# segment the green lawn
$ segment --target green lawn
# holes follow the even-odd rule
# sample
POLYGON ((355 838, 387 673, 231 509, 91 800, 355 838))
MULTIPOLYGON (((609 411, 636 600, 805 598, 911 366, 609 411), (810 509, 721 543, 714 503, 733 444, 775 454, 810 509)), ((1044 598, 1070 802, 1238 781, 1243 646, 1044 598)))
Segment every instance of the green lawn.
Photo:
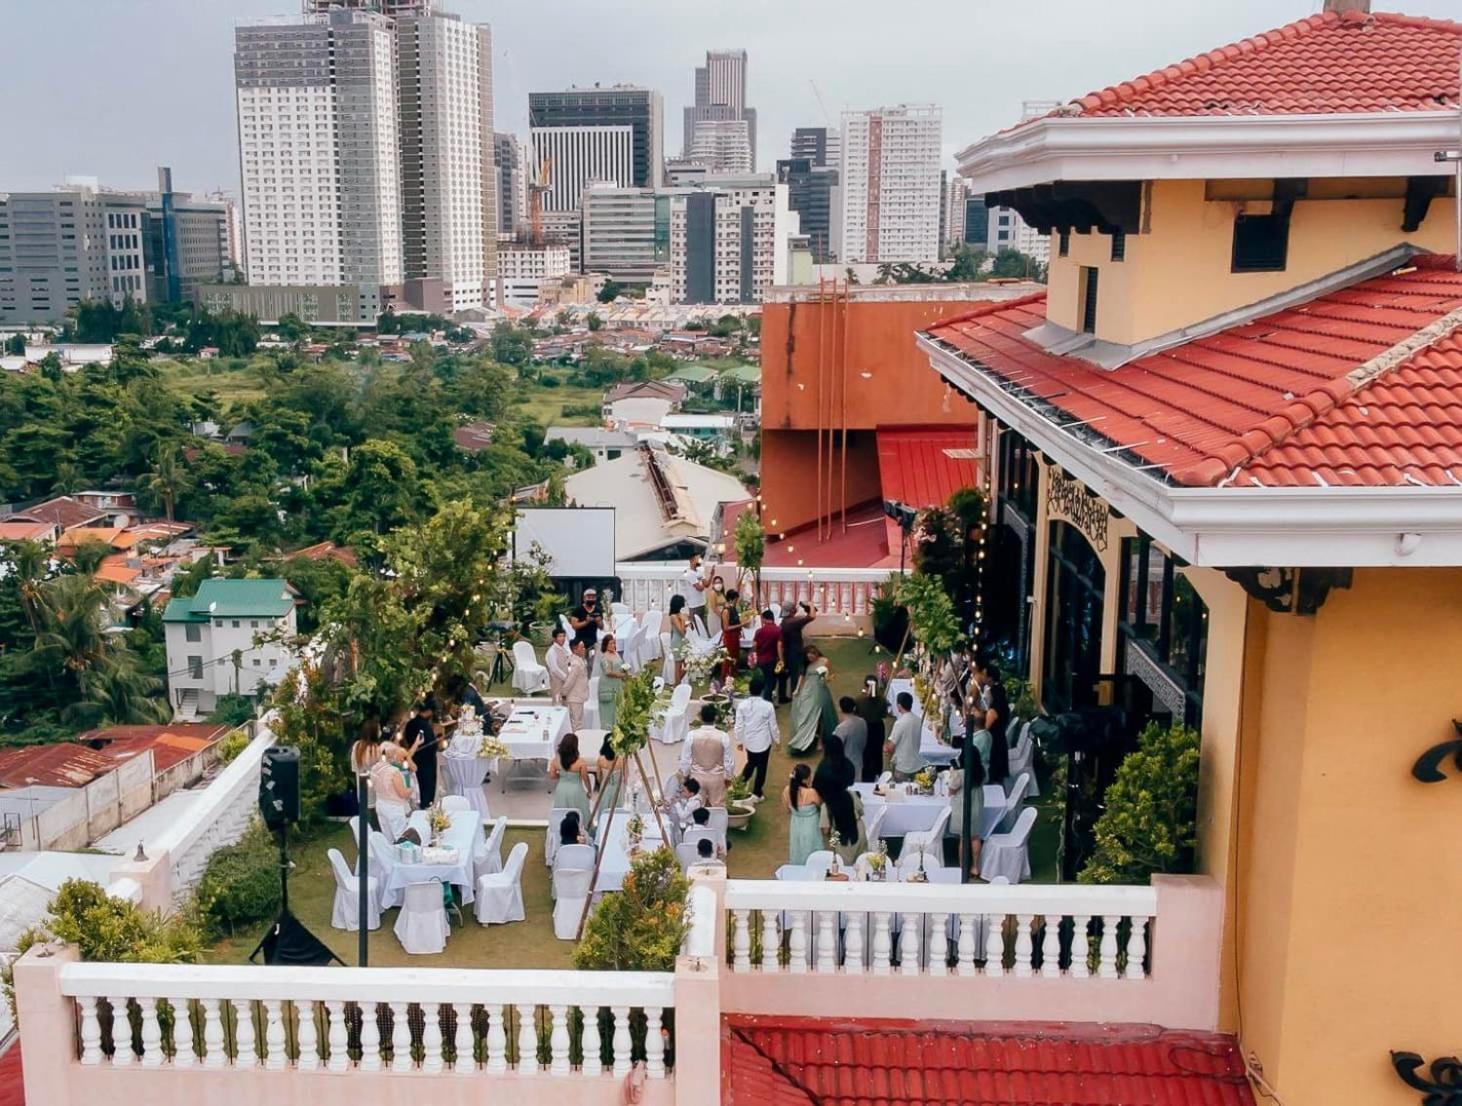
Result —
POLYGON ((593 404, 597 413, 602 401, 603 389, 562 385, 557 387, 545 387, 541 383, 520 381, 515 387, 514 406, 515 411, 533 419, 545 427, 554 426, 599 426, 603 420, 598 416, 580 415, 564 416, 563 407, 593 404))
POLYGON ((181 362, 169 358, 156 360, 155 365, 167 383, 177 391, 191 398, 207 393, 214 393, 225 407, 230 403, 245 404, 260 399, 265 393, 265 388, 258 374, 248 367, 248 360, 234 361, 190 359, 181 362))

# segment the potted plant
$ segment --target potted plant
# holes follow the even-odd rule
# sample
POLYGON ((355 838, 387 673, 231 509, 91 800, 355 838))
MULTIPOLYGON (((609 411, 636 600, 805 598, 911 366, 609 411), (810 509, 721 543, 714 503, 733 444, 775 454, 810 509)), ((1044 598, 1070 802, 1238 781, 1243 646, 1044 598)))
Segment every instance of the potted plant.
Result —
POLYGON ((739 777, 735 777, 727 783, 726 792, 727 824, 730 829, 745 829, 756 811, 756 804, 751 802, 751 785, 749 780, 739 777))
POLYGON ((537 646, 547 646, 550 641, 553 628, 557 621, 559 614, 567 609, 569 600, 566 595, 550 590, 543 590, 533 603, 533 619, 529 624, 530 638, 537 646))

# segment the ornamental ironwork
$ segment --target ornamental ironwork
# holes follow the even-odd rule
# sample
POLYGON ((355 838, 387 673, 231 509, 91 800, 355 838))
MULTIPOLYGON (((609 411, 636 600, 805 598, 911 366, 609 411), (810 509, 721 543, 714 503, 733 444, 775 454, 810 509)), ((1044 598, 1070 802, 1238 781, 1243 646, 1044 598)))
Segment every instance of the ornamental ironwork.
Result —
POLYGON ((1456 1057, 1439 1058, 1431 1062, 1426 1076, 1421 1073, 1426 1063, 1418 1053, 1392 1050, 1390 1056, 1393 1067, 1401 1080, 1422 1095, 1423 1106, 1462 1106, 1462 1062, 1456 1057))
POLYGON ((1441 782, 1449 777, 1440 769, 1444 761, 1449 757, 1453 758, 1456 768, 1462 773, 1462 720, 1453 720, 1454 729, 1458 735, 1458 739, 1437 744, 1426 751, 1417 759, 1412 768, 1412 775, 1418 780, 1425 783, 1441 782))
POLYGON ((1048 510, 1063 516, 1090 541, 1096 551, 1105 552, 1108 547, 1110 515, 1110 507, 1078 480, 1069 476, 1057 466, 1049 466, 1048 471, 1048 488, 1047 492, 1048 510))

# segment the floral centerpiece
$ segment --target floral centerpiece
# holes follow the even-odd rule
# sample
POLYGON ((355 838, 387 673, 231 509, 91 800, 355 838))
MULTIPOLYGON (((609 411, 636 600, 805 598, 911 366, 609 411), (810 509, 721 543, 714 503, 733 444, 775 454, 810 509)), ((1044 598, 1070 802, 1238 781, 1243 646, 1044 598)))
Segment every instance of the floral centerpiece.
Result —
POLYGON ((835 828, 830 828, 827 840, 828 849, 832 852, 832 859, 825 878, 835 879, 840 877, 840 858, 837 850, 843 843, 840 835, 835 828))
POLYGON ((452 825, 451 814, 445 810, 440 800, 436 800, 427 810, 427 819, 431 834, 431 842, 434 846, 440 843, 441 835, 452 825))
POLYGON ((880 840, 877 851, 867 856, 871 879, 875 881, 883 881, 886 877, 888 862, 887 846, 885 842, 880 840))
POLYGON ((509 756, 509 751, 505 743, 495 734, 489 731, 485 731, 478 746, 476 757, 483 759, 495 759, 509 756))
POLYGON ((676 658, 683 663, 687 680, 693 685, 706 683, 720 670, 721 666, 728 658, 728 654, 723 645, 718 643, 708 651, 697 650, 692 642, 688 640, 677 649, 676 658))
POLYGON ((913 782, 921 793, 927 794, 932 792, 935 778, 935 771, 930 767, 926 767, 914 776, 913 782))
POLYGON ((633 813, 626 823, 626 830, 627 838, 630 843, 632 852, 638 849, 643 840, 645 829, 644 818, 638 813, 633 813))

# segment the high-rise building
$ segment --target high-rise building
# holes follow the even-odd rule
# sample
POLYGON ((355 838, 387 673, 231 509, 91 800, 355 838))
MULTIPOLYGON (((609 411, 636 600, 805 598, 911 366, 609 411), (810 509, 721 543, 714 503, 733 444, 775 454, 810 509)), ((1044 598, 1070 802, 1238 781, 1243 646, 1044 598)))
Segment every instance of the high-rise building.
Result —
POLYGON ((491 299, 497 248, 497 173, 493 158, 493 115, 490 29, 445 13, 401 14, 395 21, 398 86, 404 274, 408 304, 423 310, 449 313, 482 306, 491 299))
POLYGON ((749 135, 748 122, 744 119, 707 119, 696 121, 688 156, 690 160, 705 165, 710 172, 744 174, 752 171, 754 161, 749 135))
POLYGON ((529 176, 547 175, 548 190, 541 198, 545 212, 571 212, 578 210, 581 192, 589 181, 613 182, 618 187, 635 186, 634 128, 628 125, 530 127, 531 158, 529 176))
POLYGON ((984 195, 968 195, 965 202, 965 221, 964 244, 988 250, 988 212, 984 195))
MULTIPOLYGON (((336 8, 301 22, 239 26, 236 30, 235 68, 248 280, 255 285, 357 286, 367 290, 400 284, 403 278, 401 186, 396 105, 397 85, 393 22, 385 16, 369 11, 336 8)), ((379 294, 367 298, 365 310, 380 310, 379 294)))
POLYGON ((407 16, 430 15, 436 6, 434 0, 303 0, 302 9, 305 16, 326 14, 331 8, 342 8, 371 11, 395 18, 407 16))
POLYGON ((963 244, 965 235, 966 203, 969 196, 969 188, 967 179, 957 175, 950 178, 942 171, 941 176, 943 183, 943 206, 941 214, 941 246, 949 252, 963 244))
POLYGON ((838 182, 838 168, 818 167, 807 156, 778 160, 776 168, 777 181, 788 186, 788 207, 798 215, 801 233, 807 237, 809 248, 816 263, 826 263, 833 259, 833 214, 838 182))
POLYGON ((1042 263, 1048 262, 1050 255, 1050 239, 1026 223, 1015 209, 1001 207, 990 207, 988 213, 987 249, 995 254, 1004 249, 1014 249, 1042 263))
POLYGON ((932 105, 904 105, 843 114, 840 184, 842 192, 838 256, 843 263, 922 262, 938 259, 940 213, 944 202, 940 192, 941 110, 932 105))
POLYGON ((694 75, 693 102, 684 109, 683 157, 690 157, 695 141, 697 125, 702 122, 745 121, 751 171, 755 170, 757 133, 755 109, 748 108, 746 102, 747 72, 747 53, 743 49, 706 51, 706 65, 695 68, 694 75))
MULTIPOLYGON (((529 124, 533 131, 564 128, 606 128, 627 127, 630 132, 630 174, 624 185, 636 187, 658 187, 662 184, 663 148, 663 107, 660 93, 626 84, 555 92, 529 93, 529 124)), ((619 179, 592 173, 571 184, 575 201, 586 179, 619 179)), ((542 167, 536 155, 527 168, 530 178, 542 167)), ((555 164, 554 175, 558 177, 559 167, 555 164)))
POLYGON ((498 232, 500 237, 510 237, 528 222, 527 199, 527 158, 524 146, 513 134, 497 133, 494 137, 494 160, 498 173, 498 232))
POLYGON ((158 168, 158 191, 142 195, 146 209, 144 259, 148 280, 147 299, 154 301, 177 302, 184 299, 196 300, 198 286, 230 278, 237 267, 232 236, 234 218, 232 201, 201 197, 173 191, 171 168, 158 168))
POLYGON ((841 149, 840 133, 837 128, 823 127, 797 127, 793 132, 789 155, 791 159, 807 159, 813 168, 831 167, 838 168, 841 149))
POLYGON ((710 175, 701 185, 673 191, 670 206, 670 260, 672 296, 675 303, 759 303, 775 285, 787 280, 790 237, 798 233, 797 218, 787 206, 787 187, 770 175, 728 176, 710 175))
POLYGON ((658 270, 668 270, 670 261, 670 213, 672 194, 666 190, 617 188, 593 183, 582 194, 582 267, 585 272, 605 273, 621 283, 649 286, 658 270))
POLYGON ((570 251, 567 245, 553 243, 535 244, 527 243, 509 243, 499 251, 502 304, 518 308, 530 308, 538 304, 543 286, 557 283, 571 273, 570 251))

